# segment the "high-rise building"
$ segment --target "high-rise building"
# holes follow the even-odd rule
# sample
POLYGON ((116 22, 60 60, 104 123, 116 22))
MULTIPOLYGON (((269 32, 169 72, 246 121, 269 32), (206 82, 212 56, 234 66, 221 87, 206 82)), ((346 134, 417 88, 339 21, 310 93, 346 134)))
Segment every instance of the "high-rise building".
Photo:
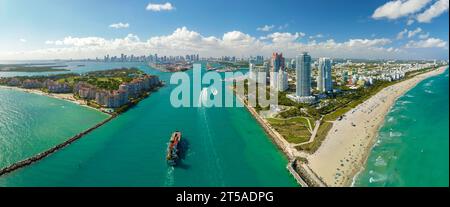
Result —
POLYGON ((279 53, 273 53, 271 61, 272 66, 271 71, 272 72, 277 72, 282 69, 284 70, 285 66, 285 59, 283 57, 282 53, 278 54, 279 53))
POLYGON ((332 91, 332 74, 331 70, 332 64, 331 59, 327 58, 319 58, 318 65, 317 87, 317 91, 318 90, 321 92, 327 92, 332 91))
POLYGON ((255 80, 257 76, 256 76, 257 74, 254 70, 254 63, 253 65, 252 61, 250 61, 249 66, 249 78, 253 80, 255 80))
POLYGON ((297 56, 296 59, 296 96, 301 97, 307 96, 311 96, 311 57, 306 51, 302 54, 297 56))
POLYGON ((282 55, 282 53, 278 54, 279 53, 273 53, 271 60, 270 82, 270 87, 271 87, 280 91, 285 91, 287 88, 287 79, 287 75, 285 69, 285 60, 282 55))
POLYGON ((280 70, 278 73, 278 79, 277 77, 278 82, 278 86, 277 87, 279 91, 285 91, 289 88, 288 81, 288 75, 286 71, 284 70, 280 70))

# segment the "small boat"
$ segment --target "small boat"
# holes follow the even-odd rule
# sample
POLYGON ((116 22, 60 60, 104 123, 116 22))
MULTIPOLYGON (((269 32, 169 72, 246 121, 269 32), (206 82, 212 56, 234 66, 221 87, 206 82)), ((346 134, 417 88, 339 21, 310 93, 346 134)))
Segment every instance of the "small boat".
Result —
POLYGON ((181 140, 181 132, 177 131, 174 131, 172 135, 169 142, 168 146, 166 159, 168 164, 171 166, 175 166, 176 165, 179 158, 179 144, 181 140))

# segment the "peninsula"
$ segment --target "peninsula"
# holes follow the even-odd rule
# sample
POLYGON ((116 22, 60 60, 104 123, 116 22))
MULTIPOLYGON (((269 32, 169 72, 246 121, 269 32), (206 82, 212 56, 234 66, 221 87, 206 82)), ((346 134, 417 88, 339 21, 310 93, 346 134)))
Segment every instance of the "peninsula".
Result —
POLYGON ((142 99, 149 95, 150 91, 155 90, 163 84, 157 76, 149 75, 135 68, 121 68, 119 69, 106 70, 89 72, 84 74, 62 74, 47 76, 16 77, 0 78, 0 86, 24 91, 66 100, 96 109, 109 114, 118 114, 124 112, 130 107, 136 104, 142 99))
POLYGON ((446 70, 448 66, 443 66, 439 68, 415 75, 405 80, 384 88, 379 92, 346 113, 341 120, 332 121, 333 125, 322 144, 314 154, 307 155, 308 165, 328 186, 351 186, 355 176, 364 166, 371 149, 376 141, 378 130, 384 121, 384 118, 396 100, 419 83, 427 78, 441 74, 446 70))
POLYGON ((0 72, 27 72, 31 73, 48 72, 53 72, 70 71, 67 69, 63 68, 68 66, 66 65, 48 65, 50 66, 39 64, 34 65, 32 64, 0 64, 0 72))
POLYGON ((83 74, 66 74, 47 76, 17 77, 5 78, 0 78, 0 87, 5 87, 11 89, 16 89, 38 94, 66 100, 97 109, 111 115, 111 116, 101 122, 82 132, 77 134, 63 142, 31 157, 12 164, 4 168, 0 169, 0 176, 14 171, 32 164, 71 144, 72 143, 107 123, 149 95, 150 92, 162 86, 162 83, 157 76, 148 75, 141 71, 135 68, 122 68, 109 70, 95 71, 83 74))
MULTIPOLYGON (((245 80, 245 96, 240 98, 247 108, 278 146, 286 154, 290 161, 287 167, 301 186, 350 186, 355 176, 363 167, 375 141, 378 130, 390 108, 399 97, 426 78, 443 73, 447 69, 447 64, 415 63, 368 64, 362 63, 352 64, 346 63, 337 65, 334 74, 336 85, 334 90, 324 92, 313 89, 310 96, 297 98, 289 93, 293 87, 289 86, 283 90, 278 89, 278 105, 264 108, 259 106, 248 106, 247 97, 258 95, 248 90, 248 81, 257 81, 258 90, 276 89, 282 84, 272 85, 266 88, 259 86, 260 80, 255 80, 252 69, 252 64, 250 63, 249 79, 245 80)), ((289 70, 289 76, 295 78, 294 74, 289 70)), ((295 85, 303 84, 297 80, 295 85)), ((321 76, 320 71, 317 77, 321 76)), ((275 62, 274 57, 271 62, 275 62)))

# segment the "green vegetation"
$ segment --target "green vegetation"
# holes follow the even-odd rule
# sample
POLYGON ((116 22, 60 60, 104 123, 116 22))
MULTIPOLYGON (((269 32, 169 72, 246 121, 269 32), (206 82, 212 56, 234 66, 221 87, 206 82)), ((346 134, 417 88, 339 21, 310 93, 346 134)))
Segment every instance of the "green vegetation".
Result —
POLYGON ((76 83, 81 81, 86 82, 97 87, 97 88, 109 90, 117 90, 121 84, 125 82, 129 82, 136 77, 144 74, 145 73, 136 68, 122 68, 120 69, 116 69, 99 71, 95 71, 87 73, 80 75, 74 75, 57 79, 58 82, 65 82, 73 86, 76 83))
MULTIPOLYGON (((130 82, 134 78, 145 74, 144 72, 136 68, 119 68, 121 69, 116 69, 97 71, 90 72, 83 74, 68 73, 66 74, 58 74, 47 76, 35 76, 31 77, 25 76, 21 76, 13 77, 21 81, 25 80, 30 79, 36 80, 42 83, 48 80, 52 80, 61 83, 66 83, 72 87, 77 83, 81 81, 86 82, 96 87, 101 89, 112 90, 117 90, 119 87, 119 85, 125 82, 130 82)), ((5 84, 12 78, 0 78, 0 84, 5 84)), ((47 89, 41 89, 44 91, 47 89)))
POLYGON ((63 69, 63 67, 67 67, 67 65, 63 65, 59 66, 55 65, 56 66, 42 66, 26 64, 0 64, 0 72, 51 72, 70 71, 67 69, 63 69))
MULTIPOLYGON (((288 142, 296 144, 304 143, 309 140, 311 134, 307 120, 310 120, 311 128, 314 129, 315 120, 319 120, 323 116, 322 122, 312 143, 297 146, 296 150, 303 150, 312 153, 318 149, 333 125, 332 121, 334 121, 343 115, 368 99, 383 89, 404 80, 400 80, 391 82, 378 80, 372 85, 368 87, 361 87, 357 89, 351 89, 345 86, 339 88, 342 92, 335 94, 329 94, 329 97, 321 100, 320 104, 309 105, 295 102, 289 99, 286 92, 278 92, 278 104, 285 107, 287 109, 277 114, 277 118, 268 118, 266 119, 273 128, 285 138, 288 142)), ((425 73, 434 68, 428 68, 417 72, 406 73, 406 80, 420 74, 425 73)), ((246 79, 244 82, 245 95, 248 96, 248 82, 246 79)), ((257 106, 255 108, 257 112, 263 110, 257 101, 257 106)), ((269 96, 269 88, 267 87, 267 96, 269 96)), ((258 90, 255 95, 258 96, 258 90)))
POLYGON ((344 91, 343 94, 338 96, 333 99, 326 99, 327 106, 321 108, 317 111, 322 115, 324 115, 324 121, 333 121, 344 114, 371 97, 380 91, 384 88, 394 84, 399 81, 390 82, 384 81, 377 81, 375 84, 369 87, 361 87, 355 90, 348 91, 344 91))
POLYGON ((273 128, 283 136, 288 142, 296 144, 302 143, 307 141, 310 139, 311 135, 310 131, 307 129, 310 129, 307 119, 308 118, 302 117, 294 117, 296 118, 284 119, 267 118, 267 120, 273 128))
POLYGON ((226 67, 233 67, 246 68, 250 65, 249 64, 247 61, 237 62, 233 62, 219 61, 218 64, 219 64, 226 67))
POLYGON ((310 153, 314 153, 320 146, 323 141, 325 140, 326 136, 332 127, 333 125, 333 123, 329 122, 323 122, 320 126, 317 132, 317 134, 313 142, 303 145, 297 146, 296 149, 298 150, 302 150, 306 151, 310 153))

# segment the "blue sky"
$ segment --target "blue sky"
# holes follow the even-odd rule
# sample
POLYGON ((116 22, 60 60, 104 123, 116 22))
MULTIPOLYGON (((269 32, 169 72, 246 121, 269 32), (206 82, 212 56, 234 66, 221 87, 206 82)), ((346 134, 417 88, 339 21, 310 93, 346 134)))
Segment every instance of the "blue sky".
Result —
POLYGON ((284 52, 288 56, 293 56, 303 51, 308 51, 315 56, 359 58, 448 59, 448 37, 449 31, 448 0, 375 0, 365 1, 343 0, 291 0, 265 1, 257 0, 235 1, 179 0, 159 1, 79 0, 75 1, 41 0, 0 0, 0 59, 37 59, 101 57, 107 53, 114 54, 126 53, 143 54, 156 53, 168 55, 179 55, 189 53, 198 53, 202 56, 236 55, 236 56, 267 55, 274 51, 284 52))

